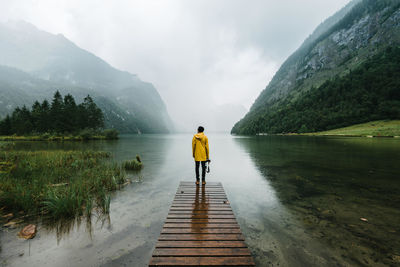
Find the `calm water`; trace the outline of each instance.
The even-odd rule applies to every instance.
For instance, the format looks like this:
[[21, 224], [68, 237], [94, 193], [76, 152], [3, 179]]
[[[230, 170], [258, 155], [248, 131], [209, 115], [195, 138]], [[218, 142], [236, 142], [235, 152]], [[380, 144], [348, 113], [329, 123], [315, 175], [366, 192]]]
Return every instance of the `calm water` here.
[[[341, 138], [276, 136], [242, 137], [209, 134], [212, 165], [208, 180], [222, 182], [240, 225], [258, 266], [400, 266], [400, 139]], [[191, 135], [143, 135], [139, 136], [123, 136], [119, 141], [79, 143], [17, 143], [17, 149], [89, 149], [111, 151], [117, 161], [134, 158], [139, 153], [145, 166], [140, 175], [131, 175], [134, 182], [112, 196], [110, 222], [94, 218], [91, 232], [83, 224], [74, 226], [58, 240], [55, 230], [41, 225], [36, 237], [30, 241], [21, 240], [16, 237], [17, 229], [0, 231], [0, 266], [146, 266], [148, 262], [179, 182], [183, 180], [195, 180], [191, 153]]]

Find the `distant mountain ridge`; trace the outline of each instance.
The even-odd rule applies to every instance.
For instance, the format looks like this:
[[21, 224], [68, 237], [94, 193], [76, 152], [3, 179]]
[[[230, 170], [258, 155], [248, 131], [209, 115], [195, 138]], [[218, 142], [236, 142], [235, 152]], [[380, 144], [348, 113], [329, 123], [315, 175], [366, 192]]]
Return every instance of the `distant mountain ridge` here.
[[[329, 116], [328, 109], [312, 119], [317, 120], [326, 120], [323, 125], [309, 121], [303, 114], [313, 108], [304, 108], [305, 98], [311, 96], [315, 97], [320, 87], [329, 88], [329, 95], [325, 97], [333, 97], [339, 89], [324, 85], [333, 78], [337, 85], [345, 83], [345, 79], [355, 70], [367, 72], [369, 59], [382, 64], [390, 63], [389, 59], [382, 60], [372, 59], [376, 55], [385, 55], [385, 50], [390, 47], [400, 46], [400, 0], [383, 0], [377, 1], [371, 0], [353, 1], [319, 26], [310, 37], [306, 39], [302, 46], [285, 61], [266, 88], [259, 96], [245, 117], [233, 126], [232, 133], [243, 134], [292, 132], [300, 132], [306, 129], [313, 131], [326, 130], [330, 127], [337, 126], [343, 127], [353, 123], [362, 123], [363, 118], [367, 119], [369, 112], [376, 112], [369, 107], [362, 112], [350, 109], [340, 114], [340, 106], [333, 107], [339, 110], [335, 116]], [[326, 108], [328, 103], [321, 99], [326, 105], [320, 105], [319, 108]], [[382, 114], [375, 113], [377, 118], [384, 119]], [[378, 68], [384, 76], [385, 68]], [[343, 105], [349, 105], [349, 101], [339, 103]], [[299, 116], [295, 119], [291, 113], [295, 113]], [[364, 79], [368, 79], [368, 76], [359, 74]], [[376, 88], [377, 92], [385, 88]], [[395, 102], [392, 109], [397, 105]], [[358, 113], [354, 115], [348, 113]], [[388, 52], [392, 53], [397, 50]]]
[[0, 102], [7, 100], [7, 105], [0, 108], [0, 116], [5, 114], [22, 104], [30, 105], [35, 100], [50, 99], [56, 89], [63, 93], [70, 93], [78, 99], [83, 95], [90, 94], [105, 114], [106, 127], [116, 128], [122, 132], [141, 133], [162, 133], [169, 132], [173, 129], [172, 124], [165, 105], [157, 91], [151, 83], [141, 81], [136, 75], [115, 69], [106, 62], [89, 52], [80, 48], [60, 34], [55, 35], [39, 30], [34, 26], [22, 21], [0, 24], [0, 65], [4, 65], [0, 69]]

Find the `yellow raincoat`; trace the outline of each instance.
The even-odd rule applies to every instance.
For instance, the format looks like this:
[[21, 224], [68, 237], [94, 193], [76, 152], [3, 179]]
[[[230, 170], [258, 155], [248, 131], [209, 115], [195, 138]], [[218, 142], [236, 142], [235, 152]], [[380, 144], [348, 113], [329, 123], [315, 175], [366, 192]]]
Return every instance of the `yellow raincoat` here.
[[202, 132], [194, 135], [192, 142], [192, 153], [195, 160], [196, 161], [205, 161], [210, 158], [209, 157], [209, 148], [208, 139], [206, 135]]

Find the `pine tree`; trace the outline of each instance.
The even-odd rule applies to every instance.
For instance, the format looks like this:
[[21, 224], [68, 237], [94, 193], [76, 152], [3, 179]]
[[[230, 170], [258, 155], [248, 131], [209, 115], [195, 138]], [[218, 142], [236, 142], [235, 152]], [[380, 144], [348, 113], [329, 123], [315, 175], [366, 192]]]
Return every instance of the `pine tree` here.
[[36, 100], [32, 106], [31, 114], [32, 118], [32, 122], [33, 128], [35, 132], [39, 132], [38, 128], [39, 128], [40, 121], [42, 116], [41, 106], [39, 102], [37, 101]]
[[30, 111], [25, 107], [27, 106], [23, 106], [21, 110], [18, 106], [14, 111], [11, 118], [12, 122], [12, 133], [15, 133], [19, 135], [29, 134], [32, 132], [33, 128], [32, 119]]
[[50, 117], [50, 107], [49, 103], [46, 99], [42, 102], [41, 107], [41, 115], [40, 120], [37, 126], [37, 128], [38, 132], [42, 133], [49, 132], [52, 128]]
[[70, 133], [78, 129], [77, 118], [78, 120], [78, 109], [74, 99], [72, 95], [68, 94], [64, 97], [63, 122], [64, 126], [63, 132], [68, 132]]
[[32, 112], [25, 105], [21, 108], [17, 107], [11, 115], [0, 121], [0, 134], [5, 135], [16, 134], [20, 135], [36, 133], [54, 132], [57, 133], [72, 133], [86, 128], [93, 129], [97, 129], [103, 127], [104, 123], [104, 119], [102, 111], [97, 106], [89, 95], [84, 98], [84, 102], [79, 105], [77, 105], [72, 95], [68, 94], [63, 99], [59, 91], [56, 91], [54, 95], [53, 100], [50, 107], [48, 100], [44, 100], [41, 105], [37, 100], [32, 106]]
[[59, 91], [57, 91], [54, 95], [50, 110], [50, 119], [52, 127], [51, 128], [54, 132], [61, 133], [62, 133], [64, 129], [63, 116], [62, 114], [64, 106], [63, 102], [62, 97]]
[[4, 120], [0, 121], [0, 135], [8, 135], [12, 134], [12, 128], [11, 119], [9, 115], [8, 114]]
[[104, 126], [104, 117], [102, 111], [97, 106], [92, 99], [89, 94], [88, 96], [84, 98], [84, 102], [82, 103], [82, 107], [85, 112], [85, 118], [84, 116], [85, 124], [86, 122], [85, 128], [89, 128], [94, 129], [100, 128]]

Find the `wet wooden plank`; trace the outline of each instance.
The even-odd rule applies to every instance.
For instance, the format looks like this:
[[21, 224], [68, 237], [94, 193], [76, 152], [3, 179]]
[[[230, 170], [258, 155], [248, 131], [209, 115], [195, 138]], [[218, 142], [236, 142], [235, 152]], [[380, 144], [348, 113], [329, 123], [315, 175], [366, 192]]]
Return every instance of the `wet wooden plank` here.
[[176, 197], [173, 199], [188, 198], [195, 203], [199, 203], [199, 204], [204, 202], [204, 200], [218, 198], [218, 199], [221, 198], [227, 199], [227, 196], [224, 194], [206, 194], [202, 196], [199, 196], [187, 194], [180, 194], [174, 196]]
[[[217, 196], [206, 196], [202, 197], [202, 196], [198, 198], [199, 204], [202, 200], [213, 199], [221, 199], [219, 198], [227, 199], [227, 197], [225, 196], [219, 195]], [[194, 196], [177, 195], [176, 194], [175, 199], [180, 199], [184, 198], [189, 199], [193, 201], [195, 201], [195, 200]]]
[[[195, 185], [195, 181], [181, 181], [179, 185], [182, 186], [188, 185], [193, 186]], [[207, 181], [206, 185], [210, 186], [213, 185], [217, 185], [222, 186], [222, 183], [220, 182]]]
[[206, 223], [199, 223], [195, 224], [191, 223], [165, 223], [163, 227], [164, 229], [167, 228], [211, 228], [240, 228], [238, 224], [236, 223], [230, 223], [232, 224], [224, 223], [226, 224], [218, 223], [212, 223], [214, 224]]
[[214, 206], [210, 206], [203, 204], [204, 205], [188, 206], [177, 206], [175, 205], [170, 207], [170, 212], [173, 211], [197, 211], [204, 210], [204, 211], [219, 210], [232, 211], [231, 207], [229, 206], [220, 206], [222, 205]]
[[187, 219], [179, 218], [177, 219], [166, 219], [165, 223], [193, 223], [191, 224], [200, 223], [208, 223], [206, 224], [221, 223], [226, 224], [237, 223], [236, 220], [237, 219], [213, 219], [209, 218], [203, 219]]
[[182, 215], [178, 214], [177, 215], [173, 214], [172, 215], [168, 215], [167, 219], [235, 219], [235, 216], [233, 215], [195, 215], [186, 214]]
[[247, 248], [247, 246], [244, 241], [208, 241], [196, 240], [194, 241], [158, 241], [156, 244], [156, 248], [233, 248], [231, 247], [240, 248]]
[[182, 229], [176, 228], [163, 228], [161, 232], [163, 234], [185, 234], [189, 233], [194, 234], [241, 234], [240, 228], [207, 228], [193, 227], [191, 228], [180, 228]]
[[238, 240], [243, 242], [244, 238], [241, 234], [197, 234], [191, 233], [193, 234], [162, 234], [160, 235], [158, 240], [210, 240], [229, 240], [233, 241]]
[[223, 194], [213, 194], [201, 196], [198, 196], [198, 197], [194, 195], [184, 194], [178, 194], [180, 195], [176, 195], [174, 199], [188, 198], [189, 199], [195, 203], [195, 202], [199, 203], [199, 204], [204, 202], [204, 200], [211, 199], [221, 199], [219, 198], [227, 199], [227, 196]]
[[[181, 184], [180, 183], [179, 188], [183, 188], [187, 187], [196, 188], [196, 186], [195, 182], [186, 184]], [[223, 188], [222, 184], [210, 184], [210, 182], [206, 182], [206, 188], [209, 187], [216, 187]]]
[[176, 192], [175, 197], [153, 253], [149, 266], [254, 266], [254, 262], [246, 245], [239, 226], [236, 221], [234, 214], [221, 183], [208, 183], [204, 186], [197, 186], [192, 182], [181, 182]]
[[150, 266], [255, 266], [252, 257], [248, 256], [243, 256], [241, 257], [154, 257], [151, 259]]
[[[226, 195], [223, 191], [219, 192], [220, 191], [207, 192], [207, 193], [197, 192], [196, 191], [192, 192], [186, 192], [186, 191], [182, 193], [180, 192], [178, 192], [174, 195], [179, 196], [184, 195], [191, 196], [195, 196], [201, 198], [202, 196], [213, 195]], [[206, 188], [205, 190], [207, 190]]]
[[[198, 190], [195, 185], [191, 185], [189, 186], [181, 186], [177, 189], [177, 193], [178, 192], [182, 190], [194, 190], [194, 191]], [[223, 188], [222, 186], [216, 186], [206, 185], [204, 188], [206, 189], [217, 190], [221, 190], [222, 192]], [[200, 185], [202, 188], [204, 187], [201, 185]]]
[[180, 189], [182, 190], [177, 190], [176, 194], [189, 194], [193, 195], [196, 194], [200, 194], [200, 195], [204, 193], [205, 194], [225, 194], [224, 190], [222, 189], [204, 189], [207, 191], [202, 190], [194, 189], [196, 190], [188, 189]]
[[[204, 200], [204, 202], [198, 204], [194, 204], [198, 207], [199, 207], [209, 204], [216, 204], [218, 205], [229, 204], [229, 202], [226, 198], [224, 199], [217, 199], [211, 198], [213, 199], [208, 199]], [[172, 205], [187, 204], [193, 204], [194, 202], [194, 201], [188, 198], [183, 198], [179, 199], [174, 199]]]
[[213, 187], [215, 188], [206, 188], [203, 190], [202, 188], [201, 190], [194, 188], [179, 188], [176, 192], [176, 194], [187, 193], [195, 193], [199, 192], [200, 196], [203, 193], [211, 194], [212, 193], [225, 193], [224, 189], [222, 188], [217, 188]]
[[204, 207], [200, 207], [198, 208], [196, 207], [191, 210], [186, 208], [184, 209], [171, 209], [169, 212], [169, 214], [174, 214], [172, 213], [179, 214], [198, 214], [202, 213], [203, 214], [229, 214], [234, 212], [231, 209], [227, 208], [218, 208], [208, 209]]
[[190, 211], [186, 210], [171, 210], [169, 213], [169, 215], [178, 214], [186, 214], [199, 215], [203, 214], [204, 215], [218, 214], [225, 215], [233, 215], [233, 214], [232, 210], [194, 210]]
[[228, 215], [212, 214], [208, 215], [204, 214], [195, 215], [191, 214], [169, 214], [167, 218], [168, 219], [174, 219], [172, 218], [179, 219], [177, 218], [186, 219], [235, 219], [235, 216], [233, 215]]
[[227, 196], [225, 195], [220, 195], [222, 194], [216, 195], [208, 195], [197, 197], [183, 194], [179, 194], [181, 195], [176, 195], [174, 199], [177, 200], [184, 198], [189, 199], [194, 203], [201, 204], [199, 203], [203, 203], [207, 200], [214, 199], [227, 199]]
[[212, 249], [206, 248], [156, 248], [152, 255], [157, 256], [211, 256], [250, 256], [250, 251], [246, 248], [216, 248]]
[[207, 191], [203, 192], [201, 190], [199, 191], [193, 191], [181, 190], [176, 192], [175, 195], [179, 196], [180, 195], [188, 195], [201, 197], [203, 195], [226, 195], [224, 191], [222, 190], [216, 190], [204, 189]]
[[230, 206], [228, 205], [223, 206], [224, 204], [209, 205], [205, 204], [191, 206], [186, 203], [184, 203], [178, 204], [176, 203], [171, 206], [170, 211], [192, 211], [203, 210], [207, 211], [214, 210], [232, 210]]

